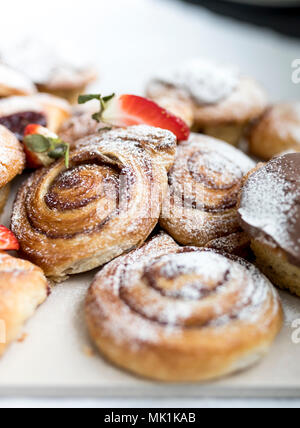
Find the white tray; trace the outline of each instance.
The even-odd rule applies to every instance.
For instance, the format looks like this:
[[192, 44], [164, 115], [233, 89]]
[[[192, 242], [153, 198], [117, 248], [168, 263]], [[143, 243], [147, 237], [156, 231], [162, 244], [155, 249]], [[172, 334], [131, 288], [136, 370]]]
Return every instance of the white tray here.
[[[239, 396], [282, 396], [300, 397], [300, 345], [292, 342], [292, 322], [300, 317], [300, 299], [281, 292], [286, 315], [285, 325], [271, 352], [260, 364], [246, 372], [209, 384], [167, 385], [141, 380], [110, 365], [94, 349], [94, 355], [90, 356], [88, 351], [93, 348], [87, 333], [84, 319], [83, 306], [86, 292], [95, 274], [93, 272], [74, 277], [63, 284], [56, 286], [51, 295], [25, 327], [25, 340], [13, 344], [0, 362], [0, 395], [8, 396], [13, 395], [89, 396], [136, 396], [140, 397], [157, 396]], [[13, 194], [2, 219], [8, 226]], [[16, 182], [15, 189], [21, 180]]]

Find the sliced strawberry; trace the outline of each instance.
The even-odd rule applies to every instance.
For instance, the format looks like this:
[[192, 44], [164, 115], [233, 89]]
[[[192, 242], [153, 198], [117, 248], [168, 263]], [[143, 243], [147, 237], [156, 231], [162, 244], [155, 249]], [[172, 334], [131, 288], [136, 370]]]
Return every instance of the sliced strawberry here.
[[17, 239], [13, 233], [8, 229], [0, 224], [0, 250], [19, 250], [19, 243]]
[[141, 124], [144, 124], [169, 130], [175, 134], [178, 140], [183, 141], [187, 140], [190, 134], [190, 130], [188, 126], [183, 120], [164, 109], [154, 102], [148, 99], [138, 96], [124, 94], [126, 95], [116, 96], [102, 97], [99, 95], [87, 95], [79, 98], [79, 103], [81, 104], [92, 99], [98, 99], [101, 104], [101, 111], [93, 116], [95, 120], [102, 121], [115, 126], [123, 127]]
[[36, 169], [44, 166], [48, 166], [56, 160], [64, 156], [66, 161], [66, 166], [68, 166], [69, 158], [69, 145], [60, 139], [57, 135], [46, 128], [38, 124], [29, 124], [25, 130], [23, 143], [27, 161], [27, 167]]

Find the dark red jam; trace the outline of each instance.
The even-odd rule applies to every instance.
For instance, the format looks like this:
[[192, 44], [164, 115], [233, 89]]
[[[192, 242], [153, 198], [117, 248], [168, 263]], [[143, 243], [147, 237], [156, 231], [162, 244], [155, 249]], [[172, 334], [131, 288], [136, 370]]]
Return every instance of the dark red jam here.
[[42, 113], [34, 112], [22, 112], [18, 113], [8, 116], [0, 117], [0, 125], [2, 125], [9, 129], [13, 133], [14, 133], [19, 140], [23, 140], [25, 128], [30, 124], [38, 124], [42, 126], [47, 126], [47, 122], [46, 118]]

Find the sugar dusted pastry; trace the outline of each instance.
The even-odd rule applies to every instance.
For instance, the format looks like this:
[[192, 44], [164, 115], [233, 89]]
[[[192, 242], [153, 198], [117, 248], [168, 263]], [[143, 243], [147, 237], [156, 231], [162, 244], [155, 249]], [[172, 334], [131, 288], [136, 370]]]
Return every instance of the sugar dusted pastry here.
[[160, 222], [161, 226], [178, 242], [185, 245], [205, 246], [221, 238], [231, 241], [230, 248], [238, 250], [242, 246], [240, 239], [245, 243], [245, 238], [232, 239], [231, 235], [240, 231], [236, 205], [239, 192], [244, 175], [255, 166], [254, 162], [248, 157], [238, 150], [221, 141], [199, 134], [191, 134], [189, 141], [182, 143], [178, 146], [175, 163], [169, 174], [169, 180], [168, 195], [164, 201]]
[[19, 142], [13, 134], [6, 128], [0, 125], [0, 214], [1, 214], [5, 205], [7, 198], [9, 194], [9, 184], [17, 175], [22, 173], [25, 165], [25, 158], [24, 153], [21, 146]]
[[61, 127], [62, 123], [70, 117], [71, 113], [71, 107], [66, 101], [60, 98], [45, 94], [35, 94], [37, 95], [23, 97], [19, 96], [14, 97], [10, 97], [0, 100], [0, 123], [12, 131], [21, 140], [23, 137], [24, 130], [29, 123], [36, 123], [48, 127], [51, 131], [56, 132]]
[[93, 135], [82, 140], [77, 149], [70, 153], [69, 164], [67, 169], [64, 158], [47, 169], [42, 169], [32, 176], [20, 189], [13, 209], [12, 228], [20, 243], [21, 253], [44, 270], [45, 274], [56, 281], [61, 281], [69, 275], [87, 271], [104, 264], [116, 257], [143, 244], [157, 224], [161, 210], [161, 204], [167, 190], [167, 173], [174, 161], [176, 145], [176, 138], [171, 132], [146, 126], [139, 126]]
[[2, 62], [7, 64], [16, 69], [21, 71], [38, 87], [39, 91], [49, 93], [56, 96], [64, 98], [73, 103], [77, 101], [78, 95], [85, 92], [86, 87], [91, 83], [97, 79], [97, 72], [93, 67], [87, 66], [77, 62], [67, 60], [57, 50], [39, 40], [25, 40], [16, 46], [10, 46], [3, 49], [0, 55]]
[[140, 376], [161, 381], [181, 382], [192, 381], [206, 381], [230, 374], [253, 365], [267, 353], [282, 325], [282, 309], [276, 292], [269, 281], [253, 266], [238, 257], [223, 254], [210, 249], [182, 248], [165, 234], [154, 238], [140, 249], [118, 258], [103, 268], [96, 277], [88, 293], [86, 304], [86, 317], [90, 334], [101, 353], [109, 360], [118, 366]]
[[282, 103], [269, 107], [261, 117], [256, 121], [254, 123], [249, 132], [249, 148], [251, 153], [257, 157], [265, 160], [269, 160], [273, 157], [282, 153], [290, 151], [299, 152], [300, 150], [300, 103], [294, 102], [296, 103]]
[[17, 95], [31, 95], [37, 92], [35, 85], [23, 74], [5, 65], [0, 63], [0, 98], [5, 97]]
[[178, 68], [154, 77], [148, 85], [147, 90], [147, 95], [161, 105], [184, 119], [194, 130], [226, 141], [232, 144], [237, 144], [247, 124], [252, 120], [260, 116], [266, 107], [266, 97], [264, 91], [253, 79], [242, 75], [236, 67], [204, 60], [197, 59], [186, 63]]
[[294, 153], [275, 158], [265, 165], [261, 165], [249, 174], [242, 188], [239, 205], [239, 213], [241, 224], [252, 240], [252, 248], [256, 256], [257, 265], [271, 280], [275, 284], [300, 296], [300, 175], [300, 153]]
[[49, 293], [49, 286], [46, 278], [41, 270], [27, 261], [21, 260], [10, 256], [5, 253], [0, 251], [0, 308], [1, 332], [5, 337], [4, 343], [0, 342], [0, 358], [11, 343], [18, 338], [21, 333], [24, 324], [34, 313], [39, 305], [45, 301]]

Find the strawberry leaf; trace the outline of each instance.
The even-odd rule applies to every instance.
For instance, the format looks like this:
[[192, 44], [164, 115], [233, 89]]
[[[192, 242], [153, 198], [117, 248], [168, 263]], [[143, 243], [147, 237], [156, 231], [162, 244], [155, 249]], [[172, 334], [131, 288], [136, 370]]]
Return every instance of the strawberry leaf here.
[[32, 134], [34, 135], [29, 135], [25, 137], [24, 141], [28, 149], [33, 152], [38, 153], [44, 153], [48, 151], [49, 149], [51, 144], [47, 138], [41, 135], [37, 134]]
[[102, 99], [101, 94], [88, 94], [84, 95], [80, 95], [78, 98], [78, 104], [84, 104], [90, 101], [95, 99], [99, 101]]
[[81, 104], [85, 104], [85, 103], [95, 99], [99, 101], [100, 103], [100, 110], [92, 115], [92, 118], [99, 123], [100, 122], [102, 118], [102, 114], [106, 108], [108, 102], [112, 100], [115, 96], [115, 92], [113, 94], [103, 97], [99, 94], [92, 94], [82, 95], [78, 97], [78, 103]]

